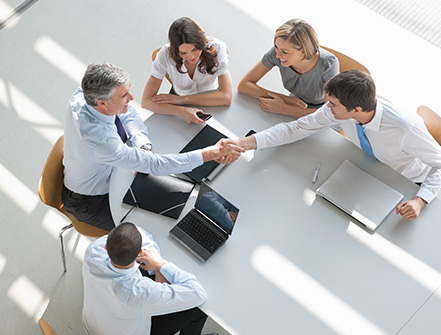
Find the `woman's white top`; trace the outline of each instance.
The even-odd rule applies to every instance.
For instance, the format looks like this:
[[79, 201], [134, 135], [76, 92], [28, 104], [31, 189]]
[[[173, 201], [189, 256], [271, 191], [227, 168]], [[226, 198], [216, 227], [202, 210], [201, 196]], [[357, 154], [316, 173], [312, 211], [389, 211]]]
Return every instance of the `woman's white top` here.
[[167, 72], [170, 78], [173, 83], [173, 87], [176, 93], [182, 96], [195, 94], [208, 91], [215, 90], [218, 88], [218, 82], [217, 78], [229, 72], [228, 65], [228, 56], [226, 44], [218, 39], [211, 37], [209, 40], [209, 45], [213, 45], [216, 49], [218, 54], [217, 58], [219, 64], [215, 73], [213, 74], [201, 73], [197, 66], [192, 79], [188, 74], [185, 66], [183, 63], [181, 68], [184, 73], [179, 73], [176, 67], [176, 63], [169, 55], [170, 44], [168, 43], [162, 47], [153, 63], [152, 71], [151, 75], [158, 79], [162, 80]]

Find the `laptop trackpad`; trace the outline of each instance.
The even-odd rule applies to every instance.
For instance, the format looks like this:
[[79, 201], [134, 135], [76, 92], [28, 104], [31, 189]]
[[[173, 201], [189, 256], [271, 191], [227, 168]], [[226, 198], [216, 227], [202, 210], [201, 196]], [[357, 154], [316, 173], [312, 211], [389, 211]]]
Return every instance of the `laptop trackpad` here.
[[203, 248], [190, 237], [185, 233], [175, 226], [170, 232], [170, 233], [176, 237], [179, 242], [185, 246], [197, 256], [197, 257], [203, 261], [206, 261], [211, 255], [210, 253]]

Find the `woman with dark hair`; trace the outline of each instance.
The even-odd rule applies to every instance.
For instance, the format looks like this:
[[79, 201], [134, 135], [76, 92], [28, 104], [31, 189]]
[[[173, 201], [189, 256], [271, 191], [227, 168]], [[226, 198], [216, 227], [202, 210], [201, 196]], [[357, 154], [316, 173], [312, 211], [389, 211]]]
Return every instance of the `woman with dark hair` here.
[[[169, 43], [162, 47], [153, 63], [152, 73], [145, 87], [142, 98], [142, 107], [159, 114], [167, 114], [180, 116], [188, 123], [194, 123], [199, 124], [205, 122], [197, 114], [200, 110], [186, 105], [213, 106], [230, 105], [232, 94], [231, 77], [228, 68], [228, 57], [226, 44], [215, 38], [207, 36], [200, 26], [190, 18], [184, 17], [174, 21], [169, 29]], [[164, 75], [168, 74], [173, 84], [170, 94], [158, 94]]]
[[[300, 19], [292, 19], [283, 24], [276, 30], [274, 38], [274, 45], [252, 69], [243, 77], [238, 86], [239, 92], [257, 99], [262, 110], [268, 112], [288, 115], [299, 117], [312, 113], [325, 102], [324, 84], [339, 73], [339, 64], [337, 59], [334, 55], [320, 47], [317, 35], [311, 25]], [[283, 84], [290, 95], [273, 92], [262, 87], [257, 84], [273, 67], [278, 67], [281, 75]]]

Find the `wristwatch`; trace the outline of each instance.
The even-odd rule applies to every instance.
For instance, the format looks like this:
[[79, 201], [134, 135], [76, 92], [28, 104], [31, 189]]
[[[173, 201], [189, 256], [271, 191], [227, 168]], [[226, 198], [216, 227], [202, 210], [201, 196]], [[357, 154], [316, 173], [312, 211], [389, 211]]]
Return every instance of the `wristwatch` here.
[[152, 144], [150, 143], [145, 143], [147, 144], [143, 144], [140, 148], [147, 151], [152, 151]]

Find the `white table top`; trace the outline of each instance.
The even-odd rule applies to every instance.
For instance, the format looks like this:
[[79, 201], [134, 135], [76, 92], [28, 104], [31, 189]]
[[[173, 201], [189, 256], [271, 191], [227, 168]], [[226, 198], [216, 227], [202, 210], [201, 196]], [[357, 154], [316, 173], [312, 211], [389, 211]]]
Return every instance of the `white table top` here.
[[[150, 231], [158, 243], [164, 257], [197, 276], [207, 290], [209, 297], [202, 309], [233, 334], [396, 334], [441, 284], [441, 226], [439, 222], [441, 203], [437, 198], [425, 209], [417, 220], [408, 222], [392, 213], [373, 235], [351, 221], [350, 217], [322, 199], [316, 199], [315, 191], [346, 158], [404, 194], [406, 199], [412, 198], [418, 187], [387, 166], [371, 158], [333, 130], [326, 130], [299, 142], [275, 148], [248, 152], [221, 172], [209, 185], [241, 209], [232, 235], [225, 245], [205, 263], [198, 261], [172, 239], [167, 233], [178, 221], [143, 210], [135, 209], [126, 219]], [[258, 131], [291, 118], [262, 112], [252, 99], [236, 94], [230, 107], [203, 108], [214, 115], [208, 123], [229, 136], [243, 136], [251, 129]], [[179, 118], [155, 114], [146, 121], [156, 153], [178, 152], [203, 126], [188, 125]], [[110, 204], [117, 223], [130, 207], [121, 201], [135, 175], [130, 171], [117, 169], [112, 176], [110, 188]], [[313, 185], [311, 181], [318, 161], [322, 163], [318, 181]], [[195, 190], [180, 217], [184, 215], [194, 206]]]

